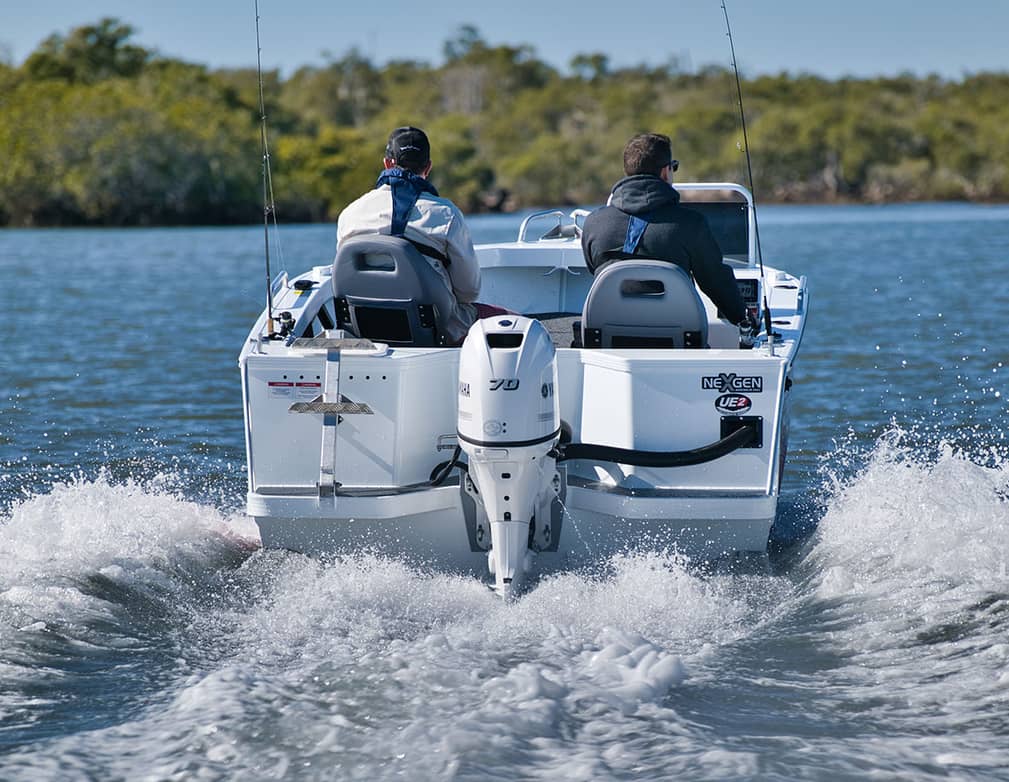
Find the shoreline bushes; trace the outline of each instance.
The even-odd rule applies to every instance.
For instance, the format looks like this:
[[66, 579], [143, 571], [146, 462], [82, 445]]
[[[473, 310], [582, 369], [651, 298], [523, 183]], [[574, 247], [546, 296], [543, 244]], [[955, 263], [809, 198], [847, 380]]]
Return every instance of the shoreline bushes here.
[[[627, 138], [644, 129], [668, 133], [681, 164], [678, 180], [746, 180], [732, 72], [713, 66], [688, 74], [676, 65], [610, 69], [605, 54], [579, 54], [566, 74], [539, 60], [530, 47], [490, 46], [469, 26], [445, 44], [445, 61], [440, 65], [403, 61], [377, 67], [356, 51], [299, 70], [284, 81], [276, 72], [264, 73], [272, 172], [278, 214], [286, 221], [332, 221], [344, 206], [374, 184], [389, 128], [410, 123], [427, 128], [435, 149], [432, 181], [467, 212], [603, 202], [621, 172], [620, 153]], [[115, 19], [49, 37], [20, 66], [0, 65], [0, 151], [0, 225], [146, 225], [250, 223], [262, 220], [262, 161], [257, 77], [254, 69], [215, 69], [162, 57], [131, 43], [132, 27]], [[757, 194], [762, 202], [873, 202], [927, 200], [1009, 201], [1009, 73], [980, 73], [955, 81], [909, 76], [832, 80], [786, 73], [743, 81]]]

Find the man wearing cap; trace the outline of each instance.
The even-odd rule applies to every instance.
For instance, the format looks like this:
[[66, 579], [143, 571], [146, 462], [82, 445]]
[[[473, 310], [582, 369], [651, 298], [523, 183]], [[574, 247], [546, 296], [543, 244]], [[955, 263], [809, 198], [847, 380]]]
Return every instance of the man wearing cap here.
[[668, 261], [684, 268], [729, 321], [737, 325], [748, 316], [731, 269], [723, 263], [723, 255], [703, 214], [680, 205], [680, 194], [671, 186], [673, 173], [678, 169], [678, 161], [672, 159], [670, 137], [652, 132], [634, 136], [626, 145], [623, 157], [625, 176], [614, 185], [607, 205], [585, 218], [582, 236], [582, 246], [587, 265], [593, 274], [603, 265], [617, 261], [636, 258]]
[[[480, 270], [470, 235], [461, 212], [450, 200], [441, 197], [427, 178], [431, 172], [430, 145], [424, 130], [409, 126], [392, 130], [385, 151], [382, 171], [375, 188], [346, 207], [338, 218], [337, 244], [352, 236], [374, 234], [401, 236], [415, 245], [442, 277], [456, 298], [456, 308], [445, 321], [447, 336], [453, 343], [460, 344], [475, 319], [489, 313], [479, 312], [475, 302], [481, 286]], [[498, 314], [504, 310], [488, 308]]]

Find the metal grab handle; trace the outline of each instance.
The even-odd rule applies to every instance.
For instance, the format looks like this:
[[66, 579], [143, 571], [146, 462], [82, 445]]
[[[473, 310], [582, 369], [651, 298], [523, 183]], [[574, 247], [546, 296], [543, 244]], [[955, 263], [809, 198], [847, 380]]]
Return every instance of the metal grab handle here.
[[529, 225], [532, 221], [546, 217], [555, 216], [559, 218], [558, 222], [560, 225], [560, 220], [564, 217], [564, 213], [560, 210], [555, 209], [553, 210], [544, 210], [533, 213], [527, 216], [522, 222], [519, 229], [518, 241], [521, 242], [527, 241], [525, 237]]
[[[567, 215], [559, 209], [537, 211], [527, 216], [522, 222], [519, 229], [518, 242], [524, 242], [529, 241], [526, 236], [530, 223], [536, 220], [548, 217], [557, 217], [557, 226], [549, 232], [535, 240], [545, 239], [559, 239], [576, 238], [582, 235], [582, 226], [578, 219], [583, 219], [592, 212], [584, 209], [576, 209]], [[564, 220], [566, 216], [571, 219], [566, 225]]]

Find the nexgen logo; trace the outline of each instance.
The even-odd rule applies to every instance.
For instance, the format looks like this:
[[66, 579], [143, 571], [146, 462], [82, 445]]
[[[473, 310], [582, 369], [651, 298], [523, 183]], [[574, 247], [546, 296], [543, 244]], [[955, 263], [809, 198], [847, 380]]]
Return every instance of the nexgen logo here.
[[701, 382], [701, 390], [713, 390], [721, 392], [741, 392], [758, 393], [762, 392], [762, 376], [740, 376], [734, 373], [721, 373], [716, 376], [703, 376]]

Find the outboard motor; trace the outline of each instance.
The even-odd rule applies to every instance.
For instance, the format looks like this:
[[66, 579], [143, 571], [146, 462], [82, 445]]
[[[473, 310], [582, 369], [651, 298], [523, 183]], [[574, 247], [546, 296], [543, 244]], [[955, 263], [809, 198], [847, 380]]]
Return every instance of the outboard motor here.
[[520, 316], [508, 315], [478, 320], [470, 329], [461, 350], [459, 366], [458, 432], [459, 444], [468, 457], [469, 473], [489, 522], [491, 545], [487, 560], [499, 594], [508, 599], [531, 564], [530, 540], [548, 530], [550, 505], [560, 484], [552, 452], [557, 444], [561, 427], [554, 346], [546, 329], [538, 321]]

